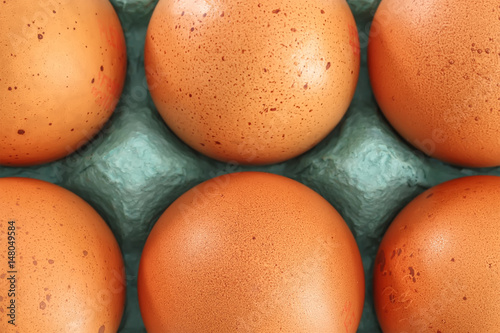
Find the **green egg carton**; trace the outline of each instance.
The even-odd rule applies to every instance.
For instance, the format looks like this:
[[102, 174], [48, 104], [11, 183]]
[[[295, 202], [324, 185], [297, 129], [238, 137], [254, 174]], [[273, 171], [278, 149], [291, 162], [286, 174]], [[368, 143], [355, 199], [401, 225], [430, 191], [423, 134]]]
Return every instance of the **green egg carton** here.
[[375, 255], [384, 232], [393, 218], [407, 203], [424, 190], [447, 180], [470, 175], [485, 174], [500, 175], [500, 168], [474, 169], [455, 167], [427, 157], [409, 145], [397, 135], [381, 114], [374, 99], [368, 77], [366, 54], [369, 30], [373, 16], [380, 0], [348, 0], [357, 23], [361, 48], [361, 71], [355, 96], [344, 118], [331, 134], [309, 152], [283, 163], [256, 167], [221, 163], [204, 156], [188, 147], [169, 130], [159, 115], [150, 97], [145, 79], [144, 58], [144, 43], [148, 23], [157, 1], [151, 0], [111, 0], [121, 20], [127, 42], [128, 68], [126, 83], [121, 99], [114, 114], [103, 130], [86, 146], [64, 159], [48, 164], [32, 167], [0, 167], [0, 177], [20, 176], [41, 179], [60, 185], [72, 191], [90, 203], [110, 225], [121, 247], [125, 259], [127, 276], [127, 302], [119, 333], [146, 332], [140, 314], [137, 293], [137, 275], [141, 251], [151, 228], [162, 213], [173, 201], [190, 188], [215, 176], [232, 172], [253, 170], [275, 173], [292, 178], [308, 186], [326, 198], [343, 216], [355, 236], [362, 255], [366, 278], [366, 300], [358, 333], [381, 333], [376, 318], [372, 295], [372, 272]]

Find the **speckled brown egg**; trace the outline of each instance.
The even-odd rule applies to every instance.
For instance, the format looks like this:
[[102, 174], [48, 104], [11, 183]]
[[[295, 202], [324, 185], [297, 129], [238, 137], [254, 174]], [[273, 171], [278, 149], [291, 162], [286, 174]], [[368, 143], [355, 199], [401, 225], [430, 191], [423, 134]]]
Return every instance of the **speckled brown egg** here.
[[318, 194], [304, 185], [285, 177], [266, 173], [245, 172], [221, 176], [202, 183], [184, 194], [169, 207], [156, 223], [143, 249], [138, 278], [138, 289], [141, 312], [148, 332], [224, 332], [297, 333], [356, 332], [362, 312], [364, 297], [364, 273], [358, 247], [348, 227], [336, 210]]
[[25, 178], [1, 178], [0, 183], [0, 297], [0, 332], [40, 333], [53, 332], [93, 333], [116, 333], [122, 316], [125, 296], [125, 280], [123, 260], [117, 242], [107, 225], [91, 206], [74, 194], [58, 186], [42, 181]]
[[497, 332], [500, 325], [500, 222], [500, 177], [492, 176], [472, 176], [449, 181], [427, 190], [411, 202], [396, 218], [387, 231], [380, 246], [374, 269], [374, 295], [376, 309], [379, 321], [384, 333], [417, 332], [430, 333], [465, 332]]
[[213, 2], [160, 0], [152, 16], [146, 37], [145, 54], [146, 72], [151, 94], [160, 114], [172, 131], [191, 147], [215, 159], [243, 164], [266, 164], [280, 162], [296, 156], [310, 149], [326, 136], [338, 123], [346, 111], [353, 96], [359, 73], [359, 46], [357, 30], [352, 14], [345, 0], [321, 1], [314, 0], [262, 1], [252, 0], [244, 1], [226, 0]]
[[496, 0], [473, 1], [463, 0], [419, 1], [383, 0], [378, 8], [371, 28], [368, 52], [368, 62], [372, 87], [379, 106], [390, 123], [408, 142], [428, 155], [453, 164], [474, 167], [500, 166], [500, 3]]
[[33, 165], [53, 161], [72, 153], [93, 137], [110, 117], [117, 103], [123, 87], [126, 69], [126, 51], [124, 38], [120, 22], [109, 0], [63, 1], [51, 1], [7, 0], [0, 2], [0, 114], [0, 164], [11, 166]]

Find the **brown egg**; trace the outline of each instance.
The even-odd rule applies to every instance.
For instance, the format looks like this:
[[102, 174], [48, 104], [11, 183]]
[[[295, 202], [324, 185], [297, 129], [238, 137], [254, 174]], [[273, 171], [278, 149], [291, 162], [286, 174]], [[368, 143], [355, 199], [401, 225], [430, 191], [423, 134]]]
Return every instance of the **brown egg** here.
[[112, 114], [123, 88], [126, 68], [126, 51], [124, 37], [119, 20], [110, 2], [105, 0], [67, 1], [11, 1], [0, 1], [0, 78], [0, 164], [12, 166], [33, 165], [52, 161], [65, 156], [79, 148], [95, 135]]
[[125, 294], [125, 280], [123, 260], [117, 242], [107, 225], [91, 206], [74, 194], [58, 186], [42, 181], [25, 178], [2, 178], [0, 182], [0, 302], [0, 331], [31, 333], [45, 332], [100, 333], [116, 333], [123, 313]]
[[427, 190], [411, 202], [396, 218], [387, 231], [380, 246], [374, 269], [374, 294], [376, 310], [381, 327], [385, 333], [398, 332], [427, 332], [431, 333], [462, 332], [497, 332], [500, 325], [500, 252], [500, 177], [492, 176], [473, 176], [450, 181]]
[[139, 269], [138, 288], [141, 311], [148, 332], [249, 332], [272, 333], [281, 332], [356, 332], [362, 312], [364, 297], [364, 275], [360, 254], [352, 234], [340, 215], [325, 199], [304, 185], [284, 177], [267, 173], [246, 172], [221, 176], [200, 184], [184, 194], [168, 208], [155, 225], [144, 248]]
[[354, 18], [345, 0], [321, 1], [234, 1], [186, 1], [160, 0], [152, 16], [147, 34], [145, 49], [145, 64], [151, 95], [161, 115], [169, 127], [189, 146], [213, 158], [224, 161], [235, 161], [241, 164], [267, 164], [283, 161], [296, 156], [310, 149], [326, 136], [338, 123], [346, 111], [353, 96], [359, 73], [359, 42]]
[[376, 99], [386, 118], [407, 141], [430, 156], [455, 164], [472, 167], [500, 166], [500, 3], [496, 0], [472, 1], [467, 0], [417, 1], [383, 0], [378, 8], [371, 28], [368, 52], [368, 60], [371, 82]]

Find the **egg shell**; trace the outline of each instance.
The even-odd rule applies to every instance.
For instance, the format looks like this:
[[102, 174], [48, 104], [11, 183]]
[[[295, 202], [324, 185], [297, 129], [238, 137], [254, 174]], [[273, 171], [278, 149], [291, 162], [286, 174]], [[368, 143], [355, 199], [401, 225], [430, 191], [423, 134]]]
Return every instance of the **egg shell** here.
[[368, 51], [368, 63], [373, 90], [378, 103], [385, 116], [397, 131], [411, 144], [429, 155], [449, 163], [471, 167], [500, 166], [500, 5], [498, 0], [470, 1], [466, 0], [418, 1], [383, 0], [376, 12], [371, 29]]
[[172, 131], [191, 147], [213, 158], [224, 161], [235, 161], [241, 164], [267, 164], [280, 162], [296, 156], [312, 148], [336, 126], [346, 111], [354, 94], [359, 72], [359, 44], [356, 23], [345, 0], [321, 1], [296, 0], [288, 1], [193, 1], [160, 0], [150, 21], [145, 44], [145, 67], [151, 95], [159, 112]]
[[496, 332], [500, 326], [500, 210], [498, 204], [500, 197], [500, 176], [472, 176], [449, 181], [425, 191], [404, 208], [392, 223], [384, 236], [379, 249], [374, 270], [374, 297], [377, 314], [383, 333], [400, 332]]
[[352, 234], [340, 215], [325, 199], [304, 185], [285, 177], [266, 173], [245, 172], [221, 176], [202, 183], [185, 193], [168, 208], [155, 225], [144, 247], [139, 270], [138, 289], [141, 312], [148, 332], [309, 332], [355, 332], [361, 316], [364, 299], [364, 275], [360, 254]]
[[126, 50], [124, 37], [120, 22], [110, 2], [106, 0], [65, 1], [37, 1], [21, 0], [0, 2], [0, 72], [0, 165], [16, 166], [41, 164], [64, 157], [79, 148], [94, 136], [108, 120], [116, 106], [123, 87], [126, 69]]
[[[91, 206], [74, 194], [63, 188], [46, 182], [27, 178], [1, 178], [0, 183], [0, 292], [0, 332], [40, 333], [44, 332], [105, 333], [117, 333], [124, 307], [125, 295], [125, 276], [123, 260], [118, 244], [108, 226]], [[14, 299], [15, 305], [14, 318], [7, 315], [12, 313], [8, 307]], [[9, 321], [14, 319], [15, 327]]]

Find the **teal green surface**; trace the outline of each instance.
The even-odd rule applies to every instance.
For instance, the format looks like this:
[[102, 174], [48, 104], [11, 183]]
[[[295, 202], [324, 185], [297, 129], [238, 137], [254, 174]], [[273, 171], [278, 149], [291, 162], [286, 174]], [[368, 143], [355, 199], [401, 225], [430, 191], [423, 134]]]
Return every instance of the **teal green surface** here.
[[112, 0], [120, 18], [126, 35], [128, 51], [128, 69], [126, 85], [120, 102], [111, 120], [93, 141], [79, 151], [62, 160], [42, 166], [23, 168], [0, 167], [0, 177], [17, 176], [37, 178], [61, 185], [79, 195], [90, 203], [110, 225], [122, 248], [127, 268], [127, 304], [120, 331], [126, 333], [145, 332], [138, 305], [136, 283], [141, 250], [150, 229], [161, 214], [177, 197], [198, 183], [218, 175], [241, 170], [260, 170], [284, 175], [304, 183], [324, 196], [342, 215], [355, 235], [363, 257], [367, 283], [366, 303], [358, 333], [380, 333], [375, 316], [371, 294], [372, 265], [379, 242], [390, 221], [406, 203], [427, 188], [453, 178], [476, 174], [500, 174], [500, 169], [467, 169], [451, 166], [424, 156], [405, 143], [387, 123], [377, 108], [370, 87], [366, 65], [366, 46], [370, 24], [379, 0], [348, 0], [358, 24], [362, 55], [361, 73], [355, 97], [345, 117], [333, 132], [315, 148], [303, 155], [281, 164], [259, 167], [245, 167], [226, 164], [212, 160], [192, 150], [173, 135], [158, 115], [148, 93], [143, 66], [143, 48], [148, 21], [156, 4], [155, 0]]

